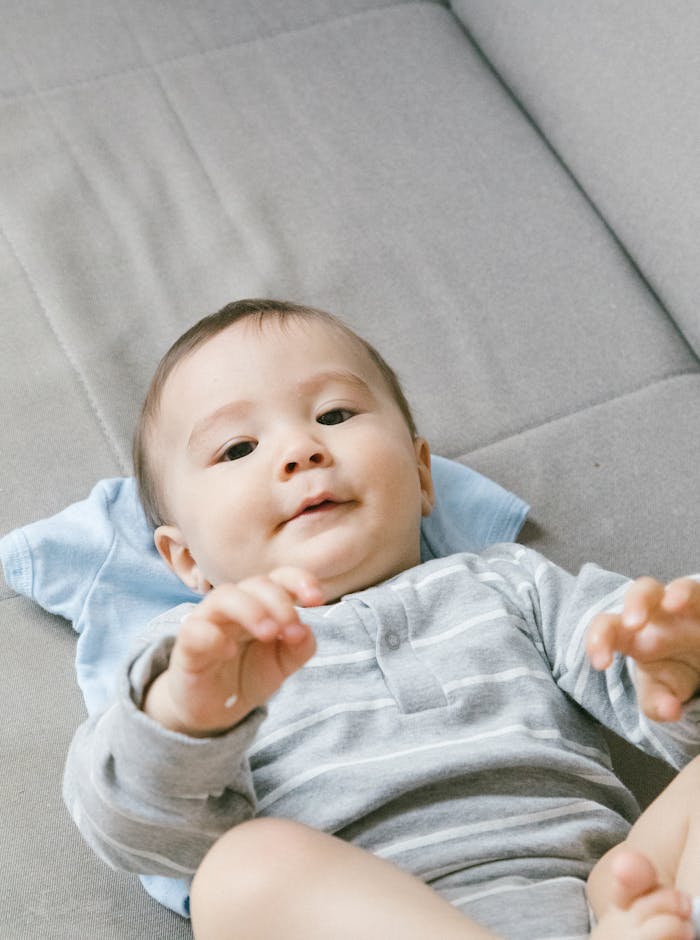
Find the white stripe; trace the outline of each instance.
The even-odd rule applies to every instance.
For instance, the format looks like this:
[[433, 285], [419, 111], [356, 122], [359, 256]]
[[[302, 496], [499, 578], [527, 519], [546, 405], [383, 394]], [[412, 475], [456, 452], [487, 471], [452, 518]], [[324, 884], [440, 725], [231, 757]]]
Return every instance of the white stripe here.
[[574, 689], [573, 696], [576, 701], [580, 703], [583, 696], [583, 692], [588, 682], [593, 667], [589, 660], [585, 659], [582, 664], [581, 670], [577, 678]]
[[681, 722], [673, 723], [666, 723], [664, 730], [666, 735], [675, 741], [679, 741], [681, 745], [698, 745], [700, 742], [700, 729], [695, 721], [689, 721], [682, 718]]
[[[452, 574], [461, 573], [469, 569], [464, 565], [453, 565], [432, 573], [419, 581], [412, 581], [408, 579], [402, 579], [396, 583], [392, 583], [388, 585], [391, 589], [396, 591], [410, 589], [419, 590], [427, 584], [433, 581], [447, 577]], [[481, 582], [501, 582], [505, 583], [506, 579], [501, 575], [495, 572], [487, 572], [479, 574], [475, 572], [472, 572], [474, 578]]]
[[624, 695], [624, 687], [618, 676], [618, 678], [610, 684], [609, 691], [609, 696], [611, 704], [614, 706], [617, 701]]
[[511, 555], [493, 555], [483, 556], [483, 561], [485, 565], [502, 563], [514, 565], [521, 571], [521, 567], [518, 563], [523, 556], [527, 553], [527, 549], [521, 546]]
[[553, 681], [551, 673], [547, 672], [530, 669], [526, 667], [516, 667], [499, 673], [487, 674], [482, 674], [448, 682], [443, 684], [444, 691], [449, 692], [456, 689], [473, 685], [506, 682], [524, 677], [529, 677], [546, 681], [552, 683]]
[[[133, 813], [126, 809], [115, 800], [113, 793], [108, 786], [103, 786], [101, 777], [92, 766], [90, 772], [90, 782], [95, 792], [103, 804], [112, 813], [141, 826], [146, 825], [158, 827], [162, 824], [156, 820], [144, 819], [143, 815]], [[217, 794], [207, 791], [200, 793], [180, 794], [179, 798], [185, 800], [192, 800], [205, 801], [217, 796]], [[212, 831], [198, 828], [197, 833], [215, 840], [223, 834], [221, 830]]]
[[128, 856], [146, 859], [167, 867], [180, 874], [193, 875], [197, 869], [179, 865], [168, 858], [157, 853], [139, 850], [120, 842], [109, 836], [99, 828], [92, 818], [85, 812], [84, 807], [74, 807], [74, 818], [80, 829], [84, 819], [88, 821], [91, 833], [96, 834], [102, 842], [115, 848], [119, 851]]
[[638, 730], [647, 740], [653, 744], [666, 762], [675, 767], [675, 760], [668, 750], [663, 746], [661, 742], [651, 729], [649, 725], [649, 721], [644, 714], [640, 714], [639, 719]]
[[537, 938], [537, 940], [588, 940], [591, 934], [587, 933], [586, 934], [566, 935], [562, 936], [541, 938]]
[[473, 627], [484, 623], [503, 618], [504, 620], [521, 622], [519, 619], [505, 614], [502, 608], [478, 615], [460, 623], [453, 627], [440, 633], [415, 639], [411, 638], [411, 645], [416, 649], [422, 648], [448, 640]]
[[305, 718], [284, 726], [269, 734], [259, 739], [248, 749], [247, 754], [251, 757], [266, 747], [302, 730], [342, 714], [357, 712], [370, 712], [389, 707], [398, 708], [395, 698], [384, 698], [373, 700], [336, 704]]
[[327, 773], [375, 763], [391, 762], [399, 758], [457, 746], [472, 745], [477, 742], [515, 734], [520, 734], [539, 740], [555, 740], [562, 741], [573, 750], [590, 755], [594, 755], [606, 765], [608, 761], [605, 755], [596, 749], [575, 743], [564, 738], [557, 729], [532, 729], [520, 724], [515, 724], [489, 731], [482, 732], [463, 738], [442, 741], [369, 757], [323, 764], [305, 771], [289, 779], [258, 801], [258, 810], [265, 809], [284, 796], [308, 782]]
[[453, 905], [457, 906], [475, 901], [490, 896], [512, 891], [529, 890], [544, 886], [548, 886], [555, 882], [569, 881], [573, 882], [578, 886], [583, 887], [585, 883], [580, 879], [570, 876], [561, 876], [563, 877], [549, 879], [542, 881], [538, 881], [527, 879], [524, 883], [497, 885], [486, 890], [478, 891], [472, 894], [465, 895], [449, 902]]
[[549, 573], [553, 568], [553, 566], [546, 562], [542, 562], [536, 569], [534, 575], [534, 580], [537, 587], [539, 588], [542, 577]]
[[627, 790], [624, 784], [612, 774], [577, 773], [577, 776], [590, 782], [617, 789]]
[[374, 851], [375, 855], [384, 858], [391, 858], [406, 852], [432, 845], [487, 832], [499, 832], [527, 825], [531, 826], [539, 823], [571, 816], [602, 811], [603, 807], [593, 801], [580, 800], [560, 807], [475, 823], [453, 827], [410, 839], [400, 841]]
[[418, 581], [413, 581], [407, 578], [394, 583], [390, 583], [389, 587], [393, 590], [413, 589], [418, 590], [430, 582], [441, 579], [457, 572], [461, 573], [465, 571], [465, 565], [453, 565], [443, 568], [430, 574]]
[[615, 605], [621, 602], [622, 597], [626, 592], [629, 586], [629, 581], [596, 602], [580, 619], [567, 646], [568, 652], [565, 662], [567, 668], [572, 669], [580, 653], [583, 636], [593, 617], [604, 610], [614, 610]]
[[475, 574], [475, 578], [479, 581], [484, 583], [493, 582], [499, 582], [506, 583], [506, 579], [498, 573], [494, 572], [490, 572], [486, 573], [480, 574]]
[[315, 656], [305, 664], [302, 668], [306, 669], [319, 668], [324, 668], [329, 666], [340, 665], [363, 662], [376, 659], [376, 654], [374, 650], [362, 650], [360, 651], [343, 654], [320, 656]]

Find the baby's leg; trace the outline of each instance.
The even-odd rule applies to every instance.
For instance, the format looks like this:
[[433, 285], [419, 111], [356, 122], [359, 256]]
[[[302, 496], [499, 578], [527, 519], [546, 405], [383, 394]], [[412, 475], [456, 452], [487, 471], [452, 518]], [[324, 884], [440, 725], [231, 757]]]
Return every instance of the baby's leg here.
[[661, 888], [679, 889], [692, 897], [700, 896], [700, 802], [697, 797], [700, 790], [700, 759], [696, 758], [680, 773], [641, 816], [632, 828], [625, 842], [608, 853], [592, 870], [588, 883], [588, 896], [594, 911], [600, 920], [610, 908], [619, 908], [620, 879], [631, 879], [627, 896], [640, 898]]
[[358, 940], [384, 940], [388, 937], [416, 940], [439, 936], [442, 940], [495, 940], [495, 935], [471, 921], [416, 878], [361, 849], [294, 822], [277, 819], [258, 819], [237, 826], [216, 843], [204, 860], [194, 880], [191, 896], [192, 924], [196, 940], [278, 940], [279, 936], [294, 940]]

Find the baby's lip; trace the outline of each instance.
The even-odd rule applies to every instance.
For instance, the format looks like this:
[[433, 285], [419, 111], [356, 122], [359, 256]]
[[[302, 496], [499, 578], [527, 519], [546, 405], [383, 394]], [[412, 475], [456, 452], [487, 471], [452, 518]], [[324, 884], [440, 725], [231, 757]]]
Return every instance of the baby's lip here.
[[337, 506], [344, 504], [349, 501], [338, 499], [334, 494], [327, 492], [323, 492], [307, 498], [300, 503], [293, 514], [284, 522], [289, 522], [302, 516], [325, 511], [332, 509]]

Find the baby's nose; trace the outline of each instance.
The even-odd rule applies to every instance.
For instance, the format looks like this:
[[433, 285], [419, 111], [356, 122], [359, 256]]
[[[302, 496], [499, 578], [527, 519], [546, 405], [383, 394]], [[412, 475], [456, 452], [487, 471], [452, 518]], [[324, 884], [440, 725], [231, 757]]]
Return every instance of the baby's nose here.
[[282, 461], [283, 475], [288, 476], [293, 474], [300, 470], [325, 466], [330, 463], [330, 455], [323, 445], [318, 442], [308, 440], [304, 442], [299, 442], [287, 449]]
[[325, 462], [323, 454], [319, 451], [310, 454], [305, 460], [291, 460], [286, 463], [285, 467], [285, 471], [287, 474], [291, 474], [306, 464], [309, 465], [323, 465]]

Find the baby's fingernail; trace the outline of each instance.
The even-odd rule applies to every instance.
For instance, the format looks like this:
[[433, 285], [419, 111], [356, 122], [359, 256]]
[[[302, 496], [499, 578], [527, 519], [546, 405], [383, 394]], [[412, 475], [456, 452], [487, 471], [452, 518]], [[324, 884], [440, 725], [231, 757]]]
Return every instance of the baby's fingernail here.
[[607, 667], [608, 663], [608, 659], [607, 655], [603, 652], [599, 651], [594, 651], [591, 655], [591, 661], [593, 666], [598, 670], [603, 670]]
[[293, 623], [286, 626], [283, 631], [283, 635], [284, 639], [290, 642], [298, 642], [306, 635], [306, 629], [304, 625], [297, 623]]
[[645, 620], [645, 613], [640, 610], [632, 610], [624, 613], [622, 619], [623, 625], [628, 628], [635, 628], [641, 626]]
[[259, 630], [263, 635], [271, 637], [275, 636], [278, 632], [278, 624], [270, 618], [265, 618], [259, 622], [258, 627]]

